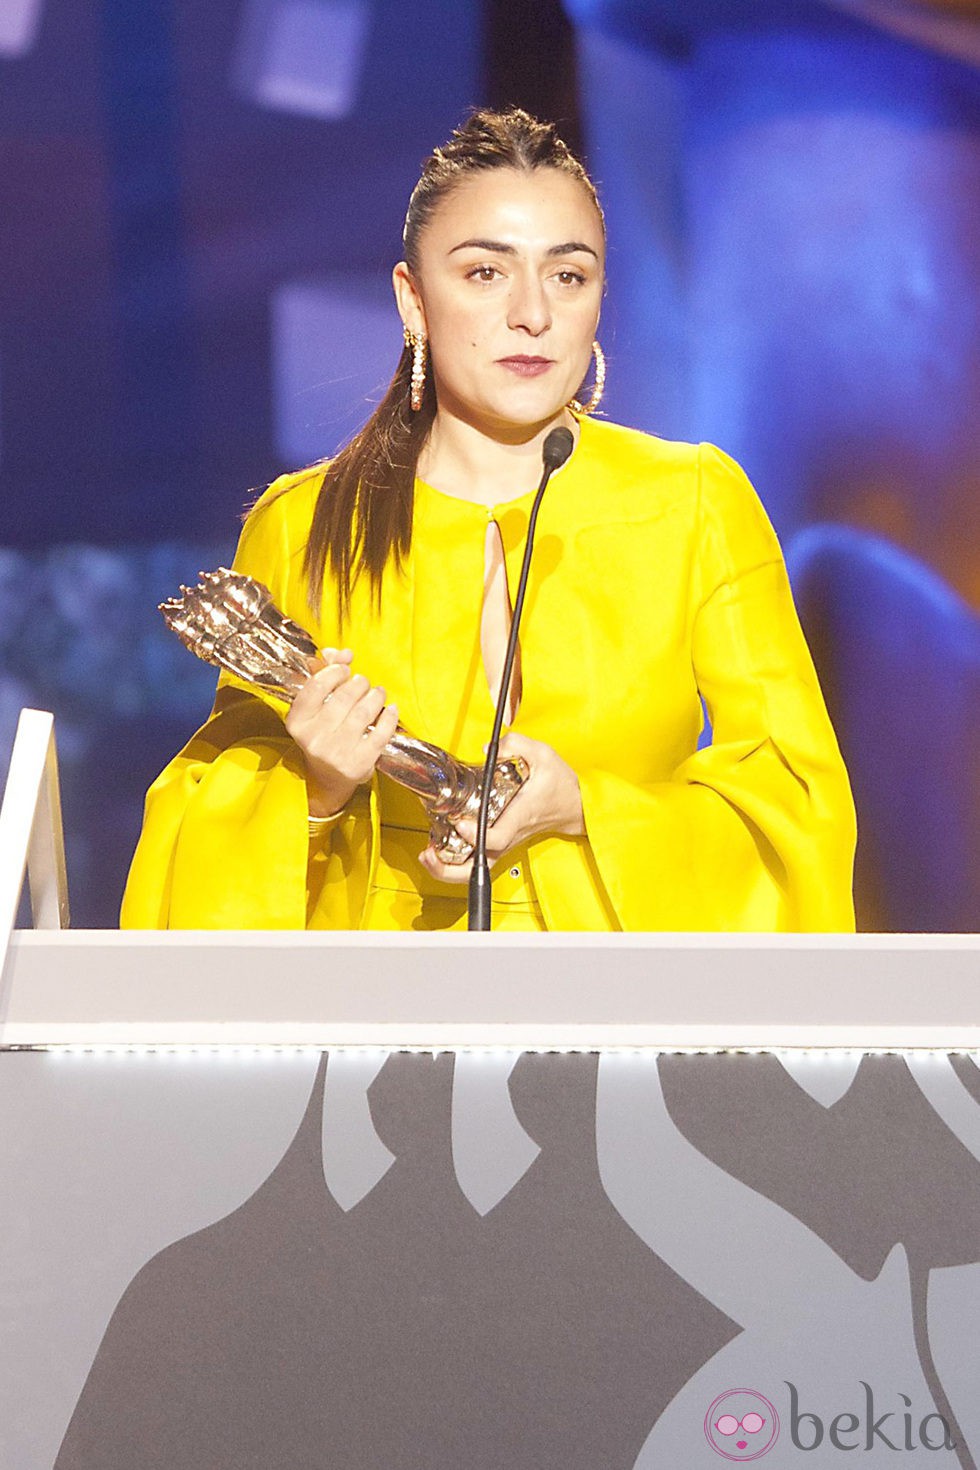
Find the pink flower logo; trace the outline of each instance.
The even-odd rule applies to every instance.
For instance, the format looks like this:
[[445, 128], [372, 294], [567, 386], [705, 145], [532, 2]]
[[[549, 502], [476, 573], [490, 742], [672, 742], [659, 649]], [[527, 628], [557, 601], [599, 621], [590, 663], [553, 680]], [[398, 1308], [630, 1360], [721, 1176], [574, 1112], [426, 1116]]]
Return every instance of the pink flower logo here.
[[723, 1457], [737, 1463], [744, 1463], [759, 1459], [769, 1451], [775, 1443], [779, 1432], [779, 1417], [773, 1404], [763, 1395], [752, 1389], [730, 1389], [719, 1395], [711, 1404], [705, 1416], [704, 1431], [709, 1443]]

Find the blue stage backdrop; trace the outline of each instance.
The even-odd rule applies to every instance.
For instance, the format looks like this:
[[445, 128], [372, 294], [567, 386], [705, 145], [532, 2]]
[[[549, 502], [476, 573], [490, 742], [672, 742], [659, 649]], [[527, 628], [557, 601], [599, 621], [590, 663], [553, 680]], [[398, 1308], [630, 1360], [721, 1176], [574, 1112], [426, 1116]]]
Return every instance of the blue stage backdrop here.
[[[163, 632], [154, 604], [204, 567], [228, 559], [252, 487], [333, 450], [358, 424], [393, 370], [401, 336], [388, 285], [406, 200], [422, 157], [488, 91], [484, 36], [501, 34], [499, 0], [209, 0], [0, 0], [0, 760], [23, 703], [54, 709], [60, 746], [75, 923], [112, 924], [147, 782], [206, 714], [214, 678]], [[609, 415], [664, 436], [715, 440], [745, 464], [776, 523], [854, 783], [860, 816], [859, 911], [862, 928], [963, 930], [980, 927], [980, 705], [977, 242], [980, 232], [980, 38], [968, 6], [864, 0], [564, 0], [576, 36], [581, 135], [604, 198], [612, 241], [609, 294], [601, 333], [610, 363]], [[520, 7], [509, 0], [514, 49], [522, 46]]]

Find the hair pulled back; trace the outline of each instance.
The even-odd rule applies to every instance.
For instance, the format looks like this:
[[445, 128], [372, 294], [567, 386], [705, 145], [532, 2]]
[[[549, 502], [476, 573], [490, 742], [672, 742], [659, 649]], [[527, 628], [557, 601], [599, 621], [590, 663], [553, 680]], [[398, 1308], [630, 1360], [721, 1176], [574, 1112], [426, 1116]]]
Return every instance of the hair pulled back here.
[[[435, 416], [436, 404], [432, 375], [428, 373], [421, 410], [413, 411], [410, 404], [412, 353], [406, 346], [385, 395], [363, 427], [327, 465], [315, 508], [304, 560], [310, 606], [318, 611], [328, 565], [336, 581], [341, 617], [349, 610], [351, 591], [358, 576], [365, 572], [379, 601], [383, 570], [392, 556], [399, 564], [410, 548], [417, 462]], [[500, 168], [528, 171], [545, 167], [558, 169], [581, 182], [603, 217], [594, 186], [584, 168], [558, 135], [554, 124], [539, 121], [517, 107], [503, 112], [475, 110], [443, 147], [436, 148], [423, 164], [421, 176], [411, 195], [403, 231], [404, 260], [417, 276], [420, 237], [438, 206], [462, 181], [479, 172]]]

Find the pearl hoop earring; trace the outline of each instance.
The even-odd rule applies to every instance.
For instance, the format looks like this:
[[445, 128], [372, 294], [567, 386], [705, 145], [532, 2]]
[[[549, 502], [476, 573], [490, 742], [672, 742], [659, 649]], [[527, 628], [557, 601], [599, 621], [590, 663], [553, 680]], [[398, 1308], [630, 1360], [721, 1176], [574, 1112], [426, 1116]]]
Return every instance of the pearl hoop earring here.
[[604, 392], [606, 377], [606, 361], [599, 342], [595, 340], [592, 345], [595, 368], [594, 384], [588, 402], [584, 404], [575, 398], [567, 406], [577, 413], [584, 415], [595, 412], [600, 404]]

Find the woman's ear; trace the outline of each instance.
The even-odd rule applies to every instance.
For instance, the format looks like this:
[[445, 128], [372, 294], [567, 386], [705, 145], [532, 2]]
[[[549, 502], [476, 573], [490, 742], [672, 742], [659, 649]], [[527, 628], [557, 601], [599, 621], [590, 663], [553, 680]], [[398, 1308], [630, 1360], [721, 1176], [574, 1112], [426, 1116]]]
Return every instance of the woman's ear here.
[[401, 261], [393, 268], [392, 281], [397, 306], [403, 325], [411, 332], [426, 335], [426, 328], [424, 308], [421, 297], [406, 261]]

